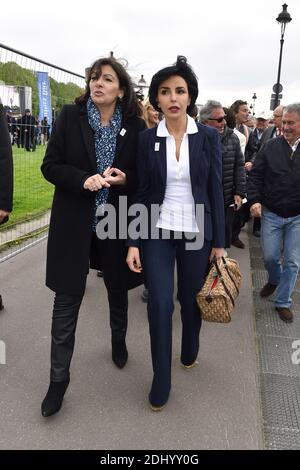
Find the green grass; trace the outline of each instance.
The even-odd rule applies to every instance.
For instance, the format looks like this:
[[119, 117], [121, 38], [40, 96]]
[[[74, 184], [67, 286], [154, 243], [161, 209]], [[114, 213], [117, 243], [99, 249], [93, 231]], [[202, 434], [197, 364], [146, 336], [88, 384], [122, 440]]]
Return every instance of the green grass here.
[[13, 149], [14, 173], [14, 187], [13, 210], [10, 216], [9, 222], [2, 227], [4, 229], [11, 224], [32, 218], [44, 212], [51, 207], [54, 188], [52, 184], [48, 183], [44, 178], [40, 170], [41, 163], [45, 153], [45, 147], [37, 146], [36, 152], [28, 152], [22, 148], [17, 148], [14, 144]]

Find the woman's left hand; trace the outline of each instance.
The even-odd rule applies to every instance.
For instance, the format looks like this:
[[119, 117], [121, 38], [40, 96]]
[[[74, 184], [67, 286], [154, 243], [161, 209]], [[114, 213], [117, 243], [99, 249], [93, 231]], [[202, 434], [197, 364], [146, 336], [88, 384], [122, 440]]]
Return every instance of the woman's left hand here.
[[111, 168], [109, 167], [104, 171], [103, 176], [107, 182], [111, 185], [125, 185], [126, 181], [126, 174], [117, 168]]
[[223, 256], [224, 258], [225, 250], [224, 248], [212, 248], [212, 250], [210, 256], [210, 260], [212, 260], [214, 256], [217, 260], [222, 258]]

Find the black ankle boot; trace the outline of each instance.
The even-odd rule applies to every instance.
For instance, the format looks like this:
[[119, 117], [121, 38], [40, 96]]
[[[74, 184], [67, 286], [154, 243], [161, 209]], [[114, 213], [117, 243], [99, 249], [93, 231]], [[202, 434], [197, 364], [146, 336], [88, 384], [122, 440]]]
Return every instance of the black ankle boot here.
[[113, 333], [112, 334], [112, 359], [116, 366], [121, 369], [124, 368], [128, 358], [128, 352], [126, 347], [125, 336], [123, 333], [120, 337], [120, 335]]
[[55, 382], [51, 381], [49, 387], [47, 394], [42, 403], [41, 408], [42, 416], [47, 417], [52, 415], [59, 411], [61, 407], [65, 392], [66, 392], [70, 380], [68, 379], [67, 381], [59, 382]]

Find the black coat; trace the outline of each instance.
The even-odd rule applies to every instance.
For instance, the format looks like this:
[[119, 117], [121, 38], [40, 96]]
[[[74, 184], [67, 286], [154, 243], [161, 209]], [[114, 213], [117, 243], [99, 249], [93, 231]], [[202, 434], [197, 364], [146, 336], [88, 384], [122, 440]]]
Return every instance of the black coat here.
[[300, 144], [294, 152], [283, 136], [267, 140], [257, 155], [254, 166], [249, 176], [248, 191], [248, 198], [249, 204], [260, 203], [264, 205], [271, 211], [283, 218], [292, 217], [296, 216], [300, 214]]
[[30, 137], [31, 141], [32, 140], [34, 139], [35, 131], [35, 127], [37, 124], [37, 122], [34, 116], [25, 114], [21, 119], [20, 122], [20, 133], [22, 142], [23, 142]]
[[224, 132], [221, 137], [222, 157], [222, 171], [224, 200], [225, 208], [234, 202], [234, 195], [238, 195], [243, 198], [246, 194], [246, 175], [244, 166], [245, 164], [245, 160], [243, 155], [238, 137], [234, 133], [234, 131], [226, 126]]
[[[105, 281], [115, 286], [122, 284], [126, 288], [134, 287], [142, 282], [141, 277], [130, 271], [126, 264], [126, 240], [109, 240], [101, 242], [103, 247], [102, 253], [97, 249], [96, 244], [92, 243], [93, 237], [92, 224], [94, 213], [95, 194], [82, 188], [86, 179], [97, 172], [93, 130], [89, 127], [86, 104], [80, 106], [74, 105], [68, 105], [64, 106], [54, 125], [41, 169], [45, 178], [55, 185], [55, 190], [51, 215], [48, 242], [46, 284], [52, 291], [72, 294], [83, 294], [90, 261], [92, 268], [102, 269], [102, 260], [108, 268], [105, 273]], [[113, 205], [118, 210], [119, 196], [129, 195], [136, 186], [136, 159], [138, 136], [139, 131], [145, 127], [144, 123], [141, 119], [134, 117], [127, 120], [123, 119], [121, 126], [121, 131], [117, 138], [117, 144], [113, 165], [126, 173], [127, 181], [125, 186], [111, 186], [107, 202]]]
[[41, 134], [43, 134], [47, 136], [48, 137], [49, 137], [50, 131], [50, 126], [47, 120], [48, 119], [43, 119], [41, 122]]
[[277, 130], [276, 126], [271, 126], [273, 127], [268, 127], [263, 133], [260, 142], [260, 146], [261, 146], [267, 141], [272, 138], [275, 138], [277, 134], [276, 135]]
[[13, 190], [13, 168], [12, 151], [10, 138], [6, 119], [3, 112], [3, 108], [0, 103], [0, 209], [11, 213], [12, 208]]
[[255, 160], [256, 154], [258, 150], [258, 148], [255, 137], [253, 133], [245, 124], [242, 124], [238, 126], [238, 130], [246, 136], [247, 142], [245, 150], [245, 162], [250, 162], [253, 164]]

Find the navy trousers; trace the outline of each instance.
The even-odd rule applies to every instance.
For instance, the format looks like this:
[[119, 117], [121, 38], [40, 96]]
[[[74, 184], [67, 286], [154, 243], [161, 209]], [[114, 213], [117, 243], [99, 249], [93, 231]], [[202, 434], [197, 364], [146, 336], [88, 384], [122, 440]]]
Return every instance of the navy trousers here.
[[177, 240], [173, 239], [167, 240], [161, 239], [157, 240], [144, 240], [142, 244], [143, 256], [143, 266], [149, 292], [148, 305], [148, 316], [150, 332], [152, 361], [154, 375], [149, 400], [153, 406], [162, 406], [168, 399], [171, 385], [172, 335], [172, 316], [174, 309], [173, 297], [174, 289], [174, 280], [175, 260], [177, 265], [178, 289], [178, 297], [181, 307], [182, 333], [181, 354], [181, 362], [185, 365], [190, 365], [196, 360], [199, 348], [199, 336], [201, 325], [201, 317], [196, 302], [196, 295], [203, 285], [205, 275], [208, 267], [211, 248], [211, 242], [205, 241], [203, 248], [199, 250], [186, 250], [186, 239]]

